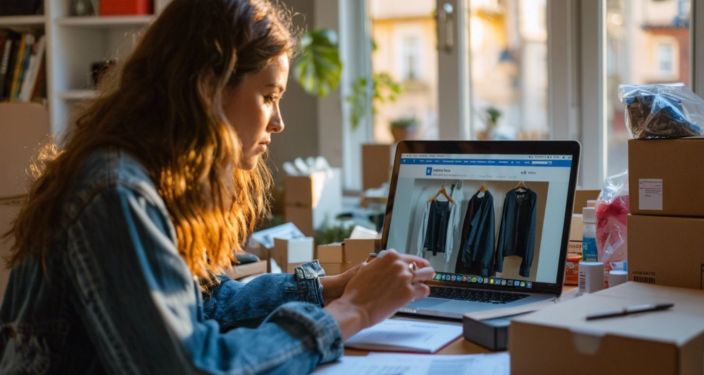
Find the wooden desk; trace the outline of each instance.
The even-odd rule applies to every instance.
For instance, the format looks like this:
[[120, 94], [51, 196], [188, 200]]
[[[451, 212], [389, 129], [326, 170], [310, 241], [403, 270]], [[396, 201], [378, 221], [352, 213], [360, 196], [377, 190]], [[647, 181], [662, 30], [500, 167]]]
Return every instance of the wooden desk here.
[[[463, 336], [460, 337], [436, 353], [441, 355], [444, 354], [448, 355], [453, 354], [474, 354], [491, 353], [491, 351], [478, 345], [465, 340]], [[562, 297], [557, 301], [575, 298], [576, 287], [574, 286], [563, 286]], [[351, 349], [345, 348], [345, 355], [356, 356], [362, 356], [367, 355], [370, 351]], [[461, 322], [457, 322], [457, 324], [462, 324]], [[420, 320], [424, 319], [418, 318]]]
[[[475, 354], [490, 353], [491, 351], [471, 342], [467, 341], [462, 337], [460, 337], [436, 353], [434, 354], [448, 354]], [[362, 356], [367, 355], [370, 351], [351, 349], [345, 348], [345, 355], [352, 356]]]

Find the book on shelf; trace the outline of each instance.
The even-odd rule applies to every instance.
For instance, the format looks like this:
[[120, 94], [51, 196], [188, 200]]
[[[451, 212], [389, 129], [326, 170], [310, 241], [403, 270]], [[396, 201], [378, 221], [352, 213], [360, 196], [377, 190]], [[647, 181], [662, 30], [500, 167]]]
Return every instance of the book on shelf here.
[[2, 57], [0, 59], [0, 101], [9, 99], [9, 91], [11, 87], [12, 77], [14, 70], [14, 63], [21, 38], [21, 34], [10, 30], [8, 30], [2, 34], [5, 40]]
[[10, 30], [0, 31], [0, 101], [22, 101], [27, 102], [33, 99], [36, 93], [41, 93], [44, 83], [39, 81], [45, 79], [45, 73], [40, 71], [45, 68], [45, 59], [46, 41], [44, 36], [36, 36], [30, 32], [18, 33]]
[[19, 101], [27, 102], [31, 100], [34, 89], [37, 84], [37, 79], [42, 59], [43, 60], [45, 48], [45, 37], [41, 36], [37, 42], [32, 47], [28, 67], [24, 75], [22, 85], [19, 94]]

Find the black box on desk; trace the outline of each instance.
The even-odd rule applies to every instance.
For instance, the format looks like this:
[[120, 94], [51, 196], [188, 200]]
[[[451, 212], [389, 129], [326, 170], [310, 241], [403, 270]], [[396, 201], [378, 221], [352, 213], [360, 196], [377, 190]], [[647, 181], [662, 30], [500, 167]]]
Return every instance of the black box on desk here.
[[508, 328], [513, 318], [527, 314], [528, 312], [508, 316], [485, 319], [474, 319], [466, 315], [463, 318], [463, 337], [467, 340], [490, 350], [495, 351], [506, 350], [508, 345]]

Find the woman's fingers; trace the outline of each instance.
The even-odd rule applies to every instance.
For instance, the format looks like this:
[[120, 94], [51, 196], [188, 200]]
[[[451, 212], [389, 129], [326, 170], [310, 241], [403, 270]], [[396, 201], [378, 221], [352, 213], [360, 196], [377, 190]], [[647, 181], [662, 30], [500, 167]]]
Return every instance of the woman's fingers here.
[[413, 281], [415, 282], [419, 282], [432, 280], [432, 279], [435, 274], [435, 270], [431, 267], [424, 267], [417, 270], [414, 275]]

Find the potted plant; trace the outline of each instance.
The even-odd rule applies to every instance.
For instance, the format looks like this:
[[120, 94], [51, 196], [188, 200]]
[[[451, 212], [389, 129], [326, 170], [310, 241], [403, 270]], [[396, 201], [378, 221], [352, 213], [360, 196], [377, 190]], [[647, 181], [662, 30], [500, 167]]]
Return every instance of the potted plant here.
[[398, 142], [402, 140], [411, 139], [415, 138], [416, 133], [418, 125], [418, 120], [414, 117], [401, 117], [391, 121], [389, 124], [392, 135], [395, 141]]

